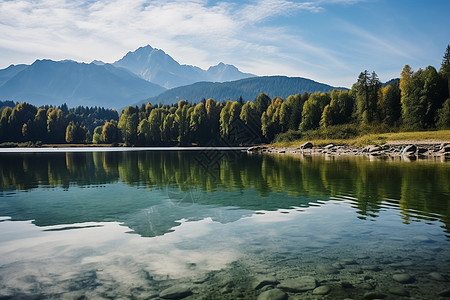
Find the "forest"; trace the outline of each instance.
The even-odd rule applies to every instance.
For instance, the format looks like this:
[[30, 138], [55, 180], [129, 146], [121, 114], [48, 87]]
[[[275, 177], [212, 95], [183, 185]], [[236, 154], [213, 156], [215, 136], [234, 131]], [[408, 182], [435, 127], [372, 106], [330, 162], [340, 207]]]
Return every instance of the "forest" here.
[[122, 144], [129, 146], [168, 146], [179, 145], [183, 146], [198, 145], [208, 146], [219, 145], [248, 145], [300, 138], [303, 133], [313, 130], [319, 130], [330, 137], [352, 137], [368, 131], [380, 132], [446, 129], [450, 127], [450, 46], [448, 44], [439, 71], [431, 66], [414, 71], [409, 65], [405, 65], [400, 74], [400, 78], [383, 85], [375, 72], [362, 71], [350, 90], [335, 90], [325, 93], [318, 92], [311, 94], [307, 93], [292, 95], [284, 99], [277, 97], [271, 99], [265, 94], [258, 95], [254, 101], [245, 101], [241, 97], [235, 101], [218, 102], [212, 99], [203, 99], [198, 103], [192, 103], [182, 100], [172, 105], [156, 105], [128, 106], [119, 113], [112, 109], [80, 107], [68, 109], [66, 105], [59, 107], [38, 107], [25, 103], [19, 103], [13, 107], [7, 106], [2, 109], [0, 121], [0, 143], [15, 142], [49, 143], [53, 144], [64, 143]]

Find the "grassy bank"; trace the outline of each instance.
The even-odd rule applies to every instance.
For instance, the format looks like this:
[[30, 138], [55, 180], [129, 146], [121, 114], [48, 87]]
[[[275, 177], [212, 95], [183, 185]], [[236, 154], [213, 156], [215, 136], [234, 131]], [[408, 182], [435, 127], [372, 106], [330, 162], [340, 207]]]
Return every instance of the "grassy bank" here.
[[384, 144], [389, 142], [414, 141], [425, 141], [446, 142], [450, 142], [450, 130], [440, 130], [438, 131], [430, 131], [408, 132], [380, 133], [370, 133], [359, 136], [346, 138], [328, 138], [314, 137], [314, 135], [308, 135], [299, 139], [294, 140], [276, 141], [270, 145], [274, 147], [297, 147], [307, 141], [311, 141], [314, 145], [323, 146], [332, 143], [338, 145], [351, 145], [355, 146], [376, 145]]

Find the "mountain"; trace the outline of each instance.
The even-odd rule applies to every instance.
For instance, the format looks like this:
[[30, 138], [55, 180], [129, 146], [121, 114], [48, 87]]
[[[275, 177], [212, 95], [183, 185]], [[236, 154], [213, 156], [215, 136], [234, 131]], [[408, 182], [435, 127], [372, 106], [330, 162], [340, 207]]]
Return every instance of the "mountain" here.
[[149, 44], [132, 52], [128, 52], [123, 58], [113, 63], [113, 66], [125, 68], [144, 79], [162, 86], [166, 88], [172, 88], [191, 84], [196, 82], [203, 81], [221, 82], [241, 79], [255, 76], [255, 75], [240, 72], [235, 66], [220, 63], [216, 66], [212, 66], [208, 70], [204, 70], [198, 67], [187, 65], [181, 65], [162, 50], [153, 48]]
[[278, 96], [286, 99], [289, 95], [300, 94], [306, 92], [310, 93], [319, 92], [328, 92], [334, 89], [344, 89], [316, 82], [312, 80], [299, 77], [271, 76], [253, 77], [230, 82], [219, 83], [205, 82], [200, 82], [190, 85], [176, 88], [168, 90], [159, 95], [138, 103], [138, 105], [148, 102], [155, 104], [172, 104], [182, 100], [198, 103], [203, 98], [207, 99], [211, 98], [217, 101], [230, 100], [236, 100], [242, 96], [245, 101], [253, 101], [260, 93], [264, 93], [272, 98]]
[[392, 79], [384, 83], [382, 83], [383, 88], [384, 87], [388, 85], [399, 85], [400, 82], [400, 78], [396, 78]]
[[98, 65], [94, 63], [89, 64], [67, 61], [37, 60], [31, 65], [12, 66], [0, 71], [0, 77], [5, 80], [0, 86], [0, 100], [11, 100], [19, 102], [26, 102], [36, 105], [59, 105], [65, 103], [70, 107], [79, 106], [100, 106], [118, 109], [127, 105], [149, 97], [158, 95], [165, 90], [163, 87], [149, 82], [140, 78], [127, 70], [115, 67], [110, 64]]
[[19, 64], [21, 65], [10, 65], [9, 67], [0, 70], [0, 86], [1, 86], [7, 81], [16, 75], [20, 72], [27, 68], [28, 66], [24, 64]]

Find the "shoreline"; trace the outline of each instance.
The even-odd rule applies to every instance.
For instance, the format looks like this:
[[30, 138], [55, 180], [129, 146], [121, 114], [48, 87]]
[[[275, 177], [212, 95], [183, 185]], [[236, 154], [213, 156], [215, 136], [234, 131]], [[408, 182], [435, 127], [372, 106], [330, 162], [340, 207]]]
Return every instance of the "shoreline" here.
[[246, 152], [251, 153], [300, 154], [316, 155], [339, 156], [357, 156], [380, 157], [398, 157], [412, 160], [413, 159], [441, 158], [445, 160], [450, 160], [450, 141], [433, 140], [413, 141], [409, 140], [407, 141], [391, 141], [381, 145], [370, 145], [359, 147], [360, 146], [340, 145], [330, 144], [323, 146], [315, 146], [310, 142], [306, 142], [298, 147], [273, 147], [269, 145], [264, 145], [249, 147]]

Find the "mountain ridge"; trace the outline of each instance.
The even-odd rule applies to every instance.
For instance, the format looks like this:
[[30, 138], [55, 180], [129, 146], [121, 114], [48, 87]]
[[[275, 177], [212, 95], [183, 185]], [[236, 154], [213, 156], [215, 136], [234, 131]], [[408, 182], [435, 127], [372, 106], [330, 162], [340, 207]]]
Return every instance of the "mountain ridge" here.
[[75, 62], [67, 60], [57, 61], [42, 59], [35, 62], [9, 77], [0, 87], [0, 100], [24, 101], [36, 105], [59, 105], [66, 102], [69, 106], [101, 106], [115, 108], [120, 108], [139, 99], [149, 98], [149, 94], [156, 95], [165, 90], [164, 88], [140, 78], [127, 70], [114, 67], [110, 64], [100, 65]]
[[247, 78], [235, 81], [218, 83], [216, 82], [198, 82], [191, 85], [170, 89], [158, 95], [136, 103], [138, 105], [149, 102], [153, 104], [172, 104], [184, 100], [195, 103], [199, 102], [204, 98], [206, 99], [211, 98], [217, 101], [236, 100], [241, 97], [246, 101], [252, 101], [261, 93], [266, 93], [270, 98], [279, 97], [286, 99], [288, 96], [296, 94], [320, 92], [328, 92], [334, 89], [347, 89], [342, 87], [335, 87], [308, 79], [299, 77], [278, 76], [266, 76]]
[[127, 69], [137, 75], [144, 79], [162, 86], [168, 89], [191, 84], [196, 82], [205, 81], [219, 82], [236, 80], [251, 77], [255, 77], [255, 75], [247, 73], [240, 72], [239, 69], [232, 65], [228, 65], [221, 62], [218, 65], [209, 67], [207, 71], [196, 66], [180, 64], [177, 61], [160, 49], [152, 48], [149, 44], [133, 51], [129, 51], [126, 55], [119, 60], [113, 63], [114, 66], [118, 66]]

